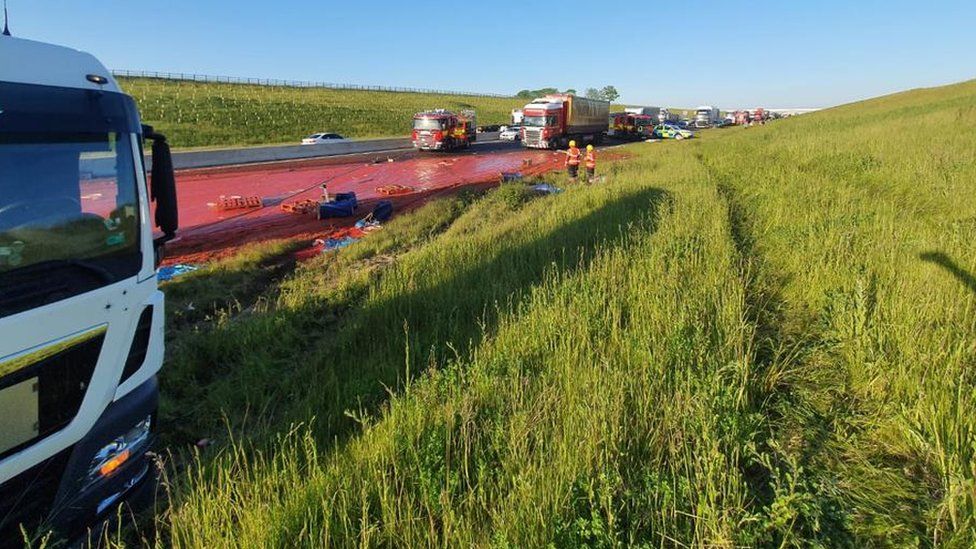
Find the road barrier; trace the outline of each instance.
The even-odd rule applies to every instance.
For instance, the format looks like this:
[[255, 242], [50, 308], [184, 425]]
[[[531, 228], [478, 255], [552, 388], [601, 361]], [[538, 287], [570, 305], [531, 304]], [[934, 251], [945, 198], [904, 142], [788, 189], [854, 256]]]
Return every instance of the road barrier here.
[[[285, 145], [192, 151], [174, 151], [172, 154], [174, 169], [181, 170], [280, 161], [296, 160], [349, 154], [372, 153], [407, 149], [412, 147], [411, 139], [407, 137], [358, 140], [351, 140], [313, 145]], [[479, 133], [479, 141], [489, 142], [498, 140], [498, 132]], [[151, 155], [146, 155], [146, 170], [151, 169]], [[106, 159], [105, 170], [114, 170], [114, 166]]]

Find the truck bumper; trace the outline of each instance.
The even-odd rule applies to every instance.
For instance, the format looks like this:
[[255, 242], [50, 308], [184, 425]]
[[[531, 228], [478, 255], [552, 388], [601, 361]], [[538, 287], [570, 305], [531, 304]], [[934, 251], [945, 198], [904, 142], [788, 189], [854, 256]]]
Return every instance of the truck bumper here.
[[[5, 519], [0, 528], [0, 547], [20, 546], [19, 524], [23, 524], [29, 534], [53, 530], [61, 538], [75, 539], [85, 536], [87, 529], [98, 526], [100, 521], [114, 516], [117, 505], [127, 500], [136, 508], [142, 499], [147, 501], [154, 494], [156, 474], [155, 466], [147, 454], [152, 445], [156, 411], [158, 406], [158, 383], [155, 376], [117, 401], [110, 404], [86, 436], [69, 449], [4, 484], [0, 489], [3, 496], [22, 500], [35, 498], [33, 477], [44, 475], [50, 479], [54, 495], [43, 507], [34, 506], [31, 516], [19, 516], [15, 513]], [[150, 416], [150, 432], [144, 444], [132, 447], [127, 459], [111, 473], [92, 480], [89, 475], [95, 455], [104, 447], [131, 430], [134, 426]], [[21, 488], [20, 493], [6, 493]]]

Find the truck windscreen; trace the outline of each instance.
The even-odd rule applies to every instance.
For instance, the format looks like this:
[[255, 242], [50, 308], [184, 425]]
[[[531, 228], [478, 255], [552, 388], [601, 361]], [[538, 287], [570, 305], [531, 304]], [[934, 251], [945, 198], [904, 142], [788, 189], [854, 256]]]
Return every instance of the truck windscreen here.
[[414, 130], [443, 130], [443, 122], [441, 119], [433, 118], [414, 118]]
[[131, 141], [139, 122], [130, 99], [118, 93], [5, 83], [0, 83], [0, 317], [70, 297], [135, 275], [143, 262], [139, 245], [140, 216], [135, 158]]
[[558, 117], [555, 115], [551, 115], [547, 116], [524, 116], [522, 124], [523, 126], [538, 127], [558, 125]]

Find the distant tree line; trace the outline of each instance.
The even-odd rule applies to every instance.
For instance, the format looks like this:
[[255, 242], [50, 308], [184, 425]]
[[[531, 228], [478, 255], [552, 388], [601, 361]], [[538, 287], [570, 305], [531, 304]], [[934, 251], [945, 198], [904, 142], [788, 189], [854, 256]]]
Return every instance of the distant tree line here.
[[[572, 88], [561, 91], [556, 88], [549, 87], [534, 90], [522, 89], [515, 96], [526, 99], [532, 99], [546, 95], [563, 93], [577, 95], [577, 90]], [[620, 95], [614, 86], [608, 85], [601, 89], [589, 88], [584, 93], [585, 97], [595, 99], [600, 99], [610, 101], [615, 101]]]

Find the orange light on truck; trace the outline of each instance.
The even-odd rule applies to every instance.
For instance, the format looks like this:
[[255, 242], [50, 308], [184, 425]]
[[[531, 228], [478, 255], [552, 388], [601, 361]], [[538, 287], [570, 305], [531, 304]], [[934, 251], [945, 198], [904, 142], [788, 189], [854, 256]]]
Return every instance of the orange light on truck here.
[[127, 449], [105, 462], [99, 469], [99, 473], [102, 477], [106, 477], [110, 475], [125, 463], [130, 458], [130, 451]]

